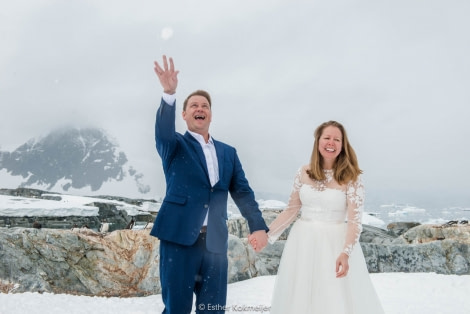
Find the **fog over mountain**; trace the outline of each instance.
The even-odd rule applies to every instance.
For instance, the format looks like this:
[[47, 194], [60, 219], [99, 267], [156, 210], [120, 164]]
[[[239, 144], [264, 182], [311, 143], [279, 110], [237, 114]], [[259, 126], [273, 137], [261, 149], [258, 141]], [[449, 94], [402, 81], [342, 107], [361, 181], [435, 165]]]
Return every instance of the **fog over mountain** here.
[[[325, 0], [289, 2], [268, 0], [248, 1], [149, 1], [22, 0], [0, 2], [0, 150], [12, 152], [29, 139], [44, 135], [60, 126], [99, 127], [116, 138], [129, 163], [144, 175], [151, 190], [147, 195], [157, 199], [165, 194], [165, 180], [160, 158], [155, 149], [154, 129], [155, 113], [160, 102], [162, 89], [153, 70], [154, 59], [161, 62], [163, 53], [174, 58], [178, 75], [176, 131], [184, 133], [187, 127], [181, 117], [182, 103], [187, 95], [197, 89], [205, 89], [212, 95], [213, 111], [210, 133], [213, 137], [236, 148], [249, 182], [257, 198], [288, 201], [296, 170], [309, 161], [315, 128], [324, 121], [337, 120], [346, 127], [350, 141], [357, 153], [366, 189], [366, 205], [399, 203], [410, 204], [421, 208], [470, 207], [469, 155], [470, 147], [464, 140], [470, 137], [469, 115], [470, 91], [470, 42], [467, 38], [470, 27], [470, 0], [363, 1]], [[121, 181], [108, 181], [100, 187], [102, 193], [139, 198], [135, 183], [123, 185], [129, 175]], [[20, 175], [11, 176], [4, 167], [0, 172], [0, 187], [15, 188], [27, 180]]]
[[132, 179], [139, 192], [144, 194], [150, 192], [150, 187], [142, 182], [144, 176], [131, 166], [125, 153], [120, 150], [118, 143], [107, 135], [104, 130], [96, 128], [89, 128], [81, 129], [64, 127], [50, 132], [47, 136], [40, 138], [32, 138], [11, 152], [5, 151], [0, 151], [0, 170], [4, 169], [12, 176], [21, 176], [20, 187], [40, 187], [48, 190], [63, 191], [86, 188], [92, 191], [99, 191], [104, 183], [112, 181], [119, 182]]

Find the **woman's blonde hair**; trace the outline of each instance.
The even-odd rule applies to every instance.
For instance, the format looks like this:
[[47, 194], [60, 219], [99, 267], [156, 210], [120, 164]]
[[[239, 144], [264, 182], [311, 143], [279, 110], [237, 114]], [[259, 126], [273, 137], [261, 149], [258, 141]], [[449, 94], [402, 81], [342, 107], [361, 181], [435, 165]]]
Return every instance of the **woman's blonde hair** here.
[[322, 166], [323, 162], [323, 158], [320, 153], [319, 146], [319, 140], [325, 128], [331, 126], [336, 127], [342, 132], [342, 148], [340, 153], [336, 159], [333, 166], [334, 174], [334, 179], [340, 184], [345, 184], [351, 181], [356, 181], [358, 177], [362, 172], [362, 171], [359, 167], [356, 154], [349, 142], [345, 128], [339, 122], [333, 121], [323, 122], [315, 131], [314, 136], [315, 137], [312, 155], [311, 154], [310, 169], [306, 172], [312, 180], [325, 180], [326, 178]]

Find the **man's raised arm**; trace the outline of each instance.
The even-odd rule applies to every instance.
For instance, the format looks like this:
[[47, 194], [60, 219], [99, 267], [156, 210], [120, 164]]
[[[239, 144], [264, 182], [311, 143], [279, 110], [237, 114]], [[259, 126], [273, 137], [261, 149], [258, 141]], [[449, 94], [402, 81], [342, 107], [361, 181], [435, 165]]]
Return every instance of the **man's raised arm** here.
[[175, 127], [175, 106], [174, 99], [178, 81], [177, 76], [180, 71], [175, 71], [174, 66], [173, 59], [169, 57], [169, 64], [166, 56], [164, 54], [163, 59], [163, 69], [158, 62], [154, 61], [154, 70], [163, 88], [163, 99], [159, 108], [157, 111], [155, 127], [155, 137], [157, 150], [164, 162], [164, 167], [167, 166], [165, 162], [172, 154], [176, 146]]

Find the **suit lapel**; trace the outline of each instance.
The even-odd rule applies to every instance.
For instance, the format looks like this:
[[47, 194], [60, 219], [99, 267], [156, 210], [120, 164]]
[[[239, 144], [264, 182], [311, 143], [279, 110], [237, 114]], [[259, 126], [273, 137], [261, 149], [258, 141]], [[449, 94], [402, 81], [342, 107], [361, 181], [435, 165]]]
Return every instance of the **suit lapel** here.
[[188, 141], [194, 150], [194, 151], [198, 157], [201, 166], [208, 180], [210, 181], [208, 172], [207, 168], [207, 164], [205, 158], [204, 153], [201, 146], [197, 140], [188, 132], [187, 131], [184, 135], [184, 136]]
[[223, 173], [224, 173], [223, 169], [224, 163], [224, 151], [225, 153], [224, 147], [221, 142], [217, 141], [213, 139], [217, 157], [218, 165], [219, 177], [219, 181], [217, 182], [221, 182], [223, 178]]

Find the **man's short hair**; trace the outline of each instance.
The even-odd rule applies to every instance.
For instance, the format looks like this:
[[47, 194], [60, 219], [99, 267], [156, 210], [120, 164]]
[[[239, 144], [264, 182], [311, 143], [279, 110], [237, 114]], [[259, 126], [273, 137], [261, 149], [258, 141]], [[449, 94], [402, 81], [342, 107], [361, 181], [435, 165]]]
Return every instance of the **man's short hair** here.
[[188, 95], [184, 102], [183, 109], [184, 112], [186, 109], [189, 98], [193, 96], [201, 96], [205, 97], [208, 101], [210, 108], [211, 106], [211, 98], [209, 93], [203, 90], [197, 90]]

